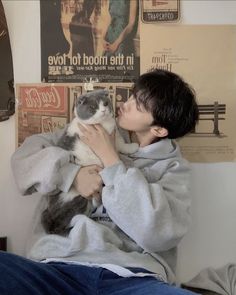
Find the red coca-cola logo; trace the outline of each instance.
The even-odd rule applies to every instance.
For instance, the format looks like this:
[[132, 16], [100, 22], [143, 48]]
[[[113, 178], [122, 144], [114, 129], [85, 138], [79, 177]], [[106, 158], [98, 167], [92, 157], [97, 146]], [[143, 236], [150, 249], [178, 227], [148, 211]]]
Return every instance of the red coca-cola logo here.
[[27, 110], [36, 111], [64, 112], [66, 109], [66, 102], [67, 100], [66, 91], [65, 87], [56, 86], [53, 86], [49, 87], [25, 87], [21, 88], [21, 100], [22, 108]]

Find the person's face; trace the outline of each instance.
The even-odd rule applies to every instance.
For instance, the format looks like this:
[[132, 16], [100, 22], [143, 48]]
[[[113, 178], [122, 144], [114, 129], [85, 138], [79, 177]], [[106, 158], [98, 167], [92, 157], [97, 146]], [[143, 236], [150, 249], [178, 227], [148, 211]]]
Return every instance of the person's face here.
[[153, 121], [153, 118], [151, 113], [146, 111], [142, 106], [137, 107], [137, 105], [136, 101], [132, 95], [126, 102], [121, 105], [118, 111], [118, 113], [117, 122], [120, 127], [127, 130], [137, 132], [148, 132], [150, 129], [151, 125]]

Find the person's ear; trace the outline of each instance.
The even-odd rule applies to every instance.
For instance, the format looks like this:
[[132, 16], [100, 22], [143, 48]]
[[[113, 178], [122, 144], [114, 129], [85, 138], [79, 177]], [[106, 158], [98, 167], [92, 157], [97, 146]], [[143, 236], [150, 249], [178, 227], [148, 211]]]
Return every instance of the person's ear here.
[[157, 126], [152, 126], [150, 130], [151, 133], [156, 137], [162, 138], [168, 136], [168, 130], [166, 128]]

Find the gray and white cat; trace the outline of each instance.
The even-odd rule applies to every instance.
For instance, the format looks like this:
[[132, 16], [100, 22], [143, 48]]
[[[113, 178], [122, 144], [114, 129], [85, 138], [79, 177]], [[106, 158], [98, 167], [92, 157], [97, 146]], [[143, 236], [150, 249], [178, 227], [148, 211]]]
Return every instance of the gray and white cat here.
[[[135, 143], [126, 144], [117, 129], [111, 102], [107, 90], [97, 90], [81, 95], [76, 99], [74, 107], [74, 118], [67, 128], [65, 132], [58, 142], [58, 146], [71, 152], [74, 157], [76, 163], [82, 166], [95, 165], [93, 164], [102, 165], [101, 161], [91, 149], [84, 143], [80, 140], [81, 132], [78, 126], [78, 122], [83, 125], [88, 124], [101, 124], [110, 135], [116, 128], [115, 136], [116, 148], [119, 152], [126, 154], [131, 154], [137, 151], [139, 145]], [[62, 234], [62, 235], [68, 233], [70, 229], [70, 220], [77, 214], [88, 214], [92, 207], [92, 202], [78, 195], [77, 191], [72, 187], [68, 194], [66, 194], [64, 198], [62, 193], [52, 196], [48, 196], [48, 207], [43, 211], [41, 220], [45, 230], [47, 233]]]

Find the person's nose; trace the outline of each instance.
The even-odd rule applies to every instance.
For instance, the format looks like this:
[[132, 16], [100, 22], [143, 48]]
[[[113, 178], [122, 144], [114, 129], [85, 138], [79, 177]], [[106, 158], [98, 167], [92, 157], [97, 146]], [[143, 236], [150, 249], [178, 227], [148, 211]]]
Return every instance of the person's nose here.
[[125, 109], [125, 104], [127, 103], [121, 102], [119, 105], [120, 110], [123, 112]]
[[131, 108], [132, 102], [132, 100], [128, 99], [130, 100], [128, 100], [124, 103], [123, 108], [126, 112], [127, 111]]

